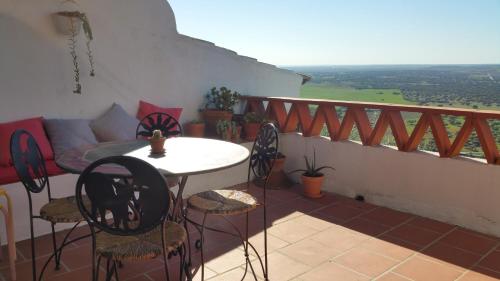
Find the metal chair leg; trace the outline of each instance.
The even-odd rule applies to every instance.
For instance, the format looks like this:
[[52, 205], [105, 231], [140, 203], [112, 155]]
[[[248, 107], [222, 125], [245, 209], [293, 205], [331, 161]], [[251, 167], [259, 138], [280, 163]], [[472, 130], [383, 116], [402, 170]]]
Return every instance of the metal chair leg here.
[[[51, 233], [52, 237], [53, 251], [56, 265], [55, 266], [55, 270], [59, 270], [60, 268], [60, 255], [58, 254], [57, 247], [57, 241], [55, 231], [55, 223], [52, 223], [51, 221]], [[62, 249], [61, 250], [62, 252]]]
[[30, 217], [30, 239], [31, 249], [32, 267], [32, 273], [33, 281], [37, 281], [36, 263], [35, 244], [34, 236], [33, 217]]
[[200, 248], [201, 266], [201, 280], [204, 281], [204, 234], [205, 226], [207, 215], [207, 213], [204, 213], [204, 215], [201, 226], [200, 233]]
[[[192, 279], [191, 272], [190, 270], [192, 265], [192, 260], [191, 243], [190, 236], [187, 223], [188, 222], [187, 218], [188, 214], [188, 210], [186, 207], [184, 210], [184, 219], [183, 223], [187, 234], [187, 259], [188, 259], [184, 266], [184, 272], [186, 275], [186, 279], [189, 281], [193, 280]], [[186, 259], [186, 256], [183, 258]], [[185, 253], [186, 255], [186, 250]]]

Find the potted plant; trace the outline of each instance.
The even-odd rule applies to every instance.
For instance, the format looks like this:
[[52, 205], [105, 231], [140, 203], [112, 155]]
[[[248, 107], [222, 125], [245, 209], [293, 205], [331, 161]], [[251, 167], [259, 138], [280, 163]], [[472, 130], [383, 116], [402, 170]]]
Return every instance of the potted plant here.
[[321, 188], [322, 184], [324, 180], [324, 174], [320, 171], [327, 169], [336, 170], [330, 166], [326, 166], [316, 167], [316, 154], [314, 149], [313, 158], [311, 162], [305, 155], [304, 157], [306, 165], [306, 169], [298, 169], [289, 173], [298, 172], [303, 172], [301, 176], [301, 180], [304, 186], [304, 196], [311, 198], [318, 198], [322, 197]]
[[164, 145], [166, 139], [162, 134], [161, 130], [154, 130], [153, 133], [152, 137], [149, 138], [149, 140], [151, 148], [151, 153], [154, 154], [161, 154], [165, 152]]
[[231, 140], [232, 134], [232, 126], [231, 121], [225, 120], [218, 120], [216, 124], [216, 132], [219, 137], [224, 140], [229, 141]]
[[232, 142], [239, 143], [241, 139], [241, 136], [242, 126], [233, 121], [232, 124], [232, 134], [231, 138]]
[[217, 88], [213, 87], [210, 91], [206, 96], [206, 103], [205, 108], [203, 111], [203, 117], [205, 121], [207, 126], [208, 132], [212, 134], [216, 132], [216, 127], [217, 121], [222, 120], [231, 121], [233, 116], [233, 108], [240, 99], [240, 94], [225, 87]]
[[[286, 160], [286, 156], [280, 152], [278, 152], [274, 161], [272, 168], [269, 175], [269, 179], [267, 179], [267, 188], [272, 189], [279, 189], [286, 188], [290, 187], [291, 183], [284, 171], [284, 165]], [[256, 179], [254, 182], [256, 186], [263, 187], [266, 179], [262, 180]]]
[[205, 128], [205, 124], [203, 120], [196, 119], [189, 122], [184, 126], [186, 135], [192, 137], [203, 137], [204, 135]]
[[249, 141], [254, 141], [256, 138], [259, 131], [261, 125], [265, 120], [264, 116], [261, 115], [255, 112], [249, 112], [244, 115], [244, 125], [245, 139]]

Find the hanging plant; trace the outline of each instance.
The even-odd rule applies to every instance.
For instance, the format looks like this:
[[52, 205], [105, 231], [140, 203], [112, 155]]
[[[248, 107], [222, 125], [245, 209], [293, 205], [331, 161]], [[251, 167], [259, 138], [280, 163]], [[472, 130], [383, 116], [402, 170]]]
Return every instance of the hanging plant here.
[[90, 69], [90, 76], [95, 76], [94, 62], [93, 57], [92, 51], [90, 45], [93, 38], [92, 30], [89, 23], [87, 16], [85, 14], [78, 11], [64, 11], [62, 12], [58, 12], [57, 15], [67, 18], [69, 21], [70, 28], [69, 32], [69, 42], [70, 54], [73, 60], [74, 72], [75, 88], [73, 93], [77, 94], [81, 94], [80, 73], [77, 51], [77, 36], [79, 32], [80, 28], [80, 22], [86, 38], [86, 53], [89, 61]]

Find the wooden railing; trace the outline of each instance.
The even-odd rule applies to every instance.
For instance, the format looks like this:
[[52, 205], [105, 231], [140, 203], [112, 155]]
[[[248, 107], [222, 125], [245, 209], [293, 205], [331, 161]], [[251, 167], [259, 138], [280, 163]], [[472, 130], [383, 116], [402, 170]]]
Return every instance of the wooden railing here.
[[[409, 152], [417, 150], [429, 126], [440, 157], [454, 157], [459, 155], [468, 139], [475, 130], [485, 157], [489, 164], [500, 164], [500, 156], [494, 136], [488, 123], [489, 118], [500, 120], [500, 111], [488, 111], [438, 107], [430, 107], [376, 103], [354, 102], [314, 99], [245, 96], [246, 103], [245, 112], [258, 112], [277, 122], [282, 132], [295, 132], [298, 127], [305, 137], [314, 136], [319, 136], [325, 124], [331, 141], [340, 141], [348, 139], [355, 124], [359, 134], [360, 139], [363, 145], [370, 146], [379, 146], [389, 126], [399, 151]], [[451, 142], [441, 115], [459, 116], [466, 119], [455, 137]], [[409, 133], [401, 112], [416, 112], [421, 114], [413, 130]], [[373, 127], [371, 126], [366, 109], [380, 110], [380, 114]], [[335, 107], [342, 107], [346, 109], [344, 116], [341, 121]], [[316, 106], [316, 111], [310, 110], [311, 105]]]

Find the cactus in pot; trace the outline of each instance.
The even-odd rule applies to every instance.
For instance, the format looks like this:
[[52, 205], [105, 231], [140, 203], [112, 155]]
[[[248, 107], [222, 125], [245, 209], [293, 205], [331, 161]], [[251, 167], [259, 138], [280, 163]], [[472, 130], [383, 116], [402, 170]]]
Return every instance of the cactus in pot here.
[[166, 139], [163, 135], [161, 131], [162, 130], [154, 130], [152, 135], [149, 139], [151, 147], [151, 153], [154, 154], [161, 154], [165, 152], [164, 145]]

